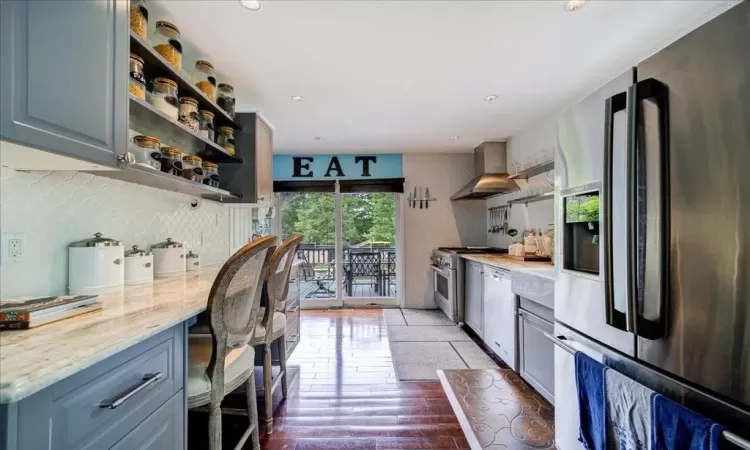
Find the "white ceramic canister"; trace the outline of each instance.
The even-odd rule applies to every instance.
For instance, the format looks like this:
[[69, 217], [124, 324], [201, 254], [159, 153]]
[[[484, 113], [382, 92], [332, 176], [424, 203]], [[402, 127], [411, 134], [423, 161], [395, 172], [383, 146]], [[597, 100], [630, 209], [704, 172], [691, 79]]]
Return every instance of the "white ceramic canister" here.
[[125, 252], [125, 286], [148, 283], [152, 282], [154, 277], [153, 257], [153, 253], [140, 249], [135, 244], [130, 251]]
[[200, 256], [196, 253], [192, 251], [189, 251], [186, 256], [186, 264], [188, 272], [195, 271], [199, 271], [201, 266], [200, 260]]
[[168, 237], [166, 241], [155, 244], [151, 247], [154, 261], [154, 278], [161, 278], [179, 276], [184, 276], [186, 269], [185, 246], [180, 242], [174, 241]]
[[68, 248], [69, 258], [69, 275], [68, 286], [70, 295], [97, 295], [116, 291], [122, 288], [124, 281], [124, 248], [121, 241], [103, 237], [101, 233], [95, 233], [94, 237], [71, 243]]

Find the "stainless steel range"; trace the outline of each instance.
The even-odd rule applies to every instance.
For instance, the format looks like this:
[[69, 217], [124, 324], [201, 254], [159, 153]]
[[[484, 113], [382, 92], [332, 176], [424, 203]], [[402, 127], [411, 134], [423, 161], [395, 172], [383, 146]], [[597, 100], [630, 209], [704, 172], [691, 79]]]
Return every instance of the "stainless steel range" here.
[[502, 249], [487, 247], [442, 247], [433, 250], [431, 259], [433, 276], [433, 292], [435, 304], [455, 323], [462, 324], [464, 320], [464, 260], [458, 256], [463, 253], [507, 253], [507, 249]]

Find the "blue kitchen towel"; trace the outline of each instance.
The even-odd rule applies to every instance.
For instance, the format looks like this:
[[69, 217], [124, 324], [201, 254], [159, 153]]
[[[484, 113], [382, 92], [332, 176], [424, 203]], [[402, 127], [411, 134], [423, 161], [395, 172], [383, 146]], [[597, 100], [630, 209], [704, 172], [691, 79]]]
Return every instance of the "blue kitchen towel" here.
[[575, 353], [575, 373], [578, 397], [580, 422], [579, 439], [587, 450], [606, 450], [607, 437], [606, 432], [607, 417], [605, 399], [605, 376], [606, 366], [579, 351]]
[[651, 417], [652, 423], [651, 450], [671, 450], [675, 449], [688, 450], [718, 450], [721, 437], [724, 430], [723, 426], [712, 421], [659, 394], [654, 393], [651, 398]]

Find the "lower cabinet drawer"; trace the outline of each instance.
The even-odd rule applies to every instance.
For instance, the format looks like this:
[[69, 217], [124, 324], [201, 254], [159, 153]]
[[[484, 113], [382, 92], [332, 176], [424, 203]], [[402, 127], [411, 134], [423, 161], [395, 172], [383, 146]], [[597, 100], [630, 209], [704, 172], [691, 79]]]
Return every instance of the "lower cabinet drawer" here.
[[159, 408], [115, 445], [111, 450], [144, 450], [181, 449], [185, 448], [184, 438], [185, 426], [185, 418], [183, 410], [183, 392], [179, 391], [166, 403]]
[[183, 388], [184, 368], [184, 352], [182, 324], [148, 339], [19, 402], [18, 417], [19, 449], [96, 449], [109, 448], [125, 436], [147, 417], [161, 407]]

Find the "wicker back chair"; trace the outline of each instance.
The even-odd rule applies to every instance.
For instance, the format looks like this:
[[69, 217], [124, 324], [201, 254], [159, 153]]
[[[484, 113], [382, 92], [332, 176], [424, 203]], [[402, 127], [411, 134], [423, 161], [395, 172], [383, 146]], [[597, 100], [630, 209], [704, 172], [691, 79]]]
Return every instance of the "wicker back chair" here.
[[254, 449], [259, 449], [258, 417], [254, 375], [254, 349], [250, 344], [259, 322], [261, 293], [275, 247], [276, 236], [268, 236], [254, 241], [244, 246], [228, 259], [217, 275], [208, 298], [208, 326], [210, 334], [189, 335], [188, 386], [188, 404], [191, 408], [208, 405], [209, 417], [209, 449], [216, 450], [222, 449], [221, 402], [226, 394], [246, 383], [248, 415], [251, 423], [236, 448], [240, 448], [252, 433]]
[[[293, 234], [277, 248], [271, 258], [265, 284], [265, 295], [268, 303], [264, 311], [264, 315], [252, 341], [253, 346], [263, 346], [264, 353], [263, 364], [264, 395], [266, 419], [266, 430], [269, 434], [273, 432], [273, 393], [280, 380], [283, 397], [287, 398], [288, 386], [286, 359], [286, 318], [285, 311], [291, 268], [300, 245], [305, 236], [299, 234]], [[277, 383], [273, 383], [272, 372], [272, 357], [271, 344], [278, 340], [280, 373], [278, 374]]]

